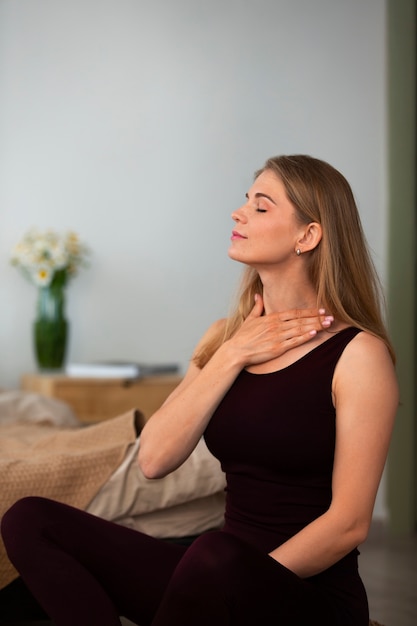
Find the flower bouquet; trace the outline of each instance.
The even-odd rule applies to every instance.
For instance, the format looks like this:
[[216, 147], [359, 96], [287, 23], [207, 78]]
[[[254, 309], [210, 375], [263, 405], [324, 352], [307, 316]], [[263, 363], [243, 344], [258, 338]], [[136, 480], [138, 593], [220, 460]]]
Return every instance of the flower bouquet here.
[[42, 233], [32, 228], [13, 249], [10, 262], [21, 271], [24, 276], [38, 288], [37, 317], [34, 324], [34, 335], [35, 353], [40, 369], [54, 370], [62, 367], [65, 357], [68, 335], [68, 323], [65, 317], [65, 295], [64, 290], [69, 280], [76, 276], [80, 268], [88, 265], [87, 260], [89, 253], [88, 247], [80, 241], [76, 233], [71, 232], [61, 235], [51, 230]]

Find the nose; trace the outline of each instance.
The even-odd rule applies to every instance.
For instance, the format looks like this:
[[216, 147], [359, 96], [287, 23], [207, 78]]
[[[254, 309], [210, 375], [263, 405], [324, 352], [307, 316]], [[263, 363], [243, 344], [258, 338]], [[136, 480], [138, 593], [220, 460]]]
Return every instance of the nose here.
[[240, 208], [232, 212], [231, 216], [234, 221], [237, 222], [245, 223], [247, 220], [247, 218], [244, 210], [244, 206], [241, 206]]

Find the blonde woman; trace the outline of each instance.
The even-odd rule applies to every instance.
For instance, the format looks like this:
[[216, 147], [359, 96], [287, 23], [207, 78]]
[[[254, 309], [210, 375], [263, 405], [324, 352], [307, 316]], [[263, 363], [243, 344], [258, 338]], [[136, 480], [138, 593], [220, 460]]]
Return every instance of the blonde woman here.
[[352, 192], [345, 178], [329, 164], [305, 155], [273, 157], [259, 170], [242, 206], [232, 214], [234, 224], [228, 256], [246, 265], [239, 304], [230, 319], [213, 323], [197, 346], [184, 380], [146, 425], [141, 435], [139, 464], [146, 477], [159, 478], [174, 470], [189, 456], [202, 436], [221, 463], [228, 479], [224, 528], [201, 535], [189, 547], [167, 544], [50, 501], [36, 498], [21, 500], [4, 517], [2, 530], [9, 556], [40, 603], [58, 626], [119, 626], [119, 615], [125, 615], [141, 626], [273, 626], [304, 626], [310, 621], [333, 626], [368, 626], [367, 596], [358, 571], [358, 546], [366, 539], [399, 401], [393, 351], [382, 318], [379, 284], [367, 248]]

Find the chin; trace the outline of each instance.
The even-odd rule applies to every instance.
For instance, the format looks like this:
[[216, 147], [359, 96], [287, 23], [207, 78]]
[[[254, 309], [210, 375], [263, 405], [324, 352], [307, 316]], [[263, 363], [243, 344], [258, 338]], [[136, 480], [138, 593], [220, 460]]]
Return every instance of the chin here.
[[239, 254], [239, 251], [237, 250], [232, 246], [231, 246], [228, 251], [228, 255], [230, 259], [237, 261], [244, 262], [244, 259], [242, 258], [242, 254]]

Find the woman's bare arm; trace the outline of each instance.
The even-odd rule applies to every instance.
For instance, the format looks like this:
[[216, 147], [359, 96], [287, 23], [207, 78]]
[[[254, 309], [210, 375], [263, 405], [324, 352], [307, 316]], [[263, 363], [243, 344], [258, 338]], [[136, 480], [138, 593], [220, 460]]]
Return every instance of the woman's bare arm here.
[[386, 459], [398, 404], [398, 384], [391, 359], [383, 342], [367, 333], [360, 333], [347, 346], [336, 368], [333, 387], [336, 416], [336, 445], [332, 487], [333, 496], [331, 505], [327, 512], [272, 552], [271, 556], [301, 577], [308, 577], [318, 573], [332, 565], [365, 540], [371, 521], [375, 499]]
[[[312, 339], [318, 331], [330, 326], [332, 320], [316, 310], [299, 310], [263, 315], [263, 300], [258, 295], [254, 308], [237, 333], [229, 340], [223, 343], [210, 360], [201, 371], [192, 361], [183, 380], [161, 407], [148, 421], [141, 433], [141, 443], [139, 453], [139, 465], [147, 478], [159, 478], [176, 469], [191, 453], [201, 437], [215, 409], [239, 373], [245, 366], [262, 362], [272, 359], [295, 347]], [[197, 346], [196, 351], [226, 322], [220, 321], [212, 325]]]

